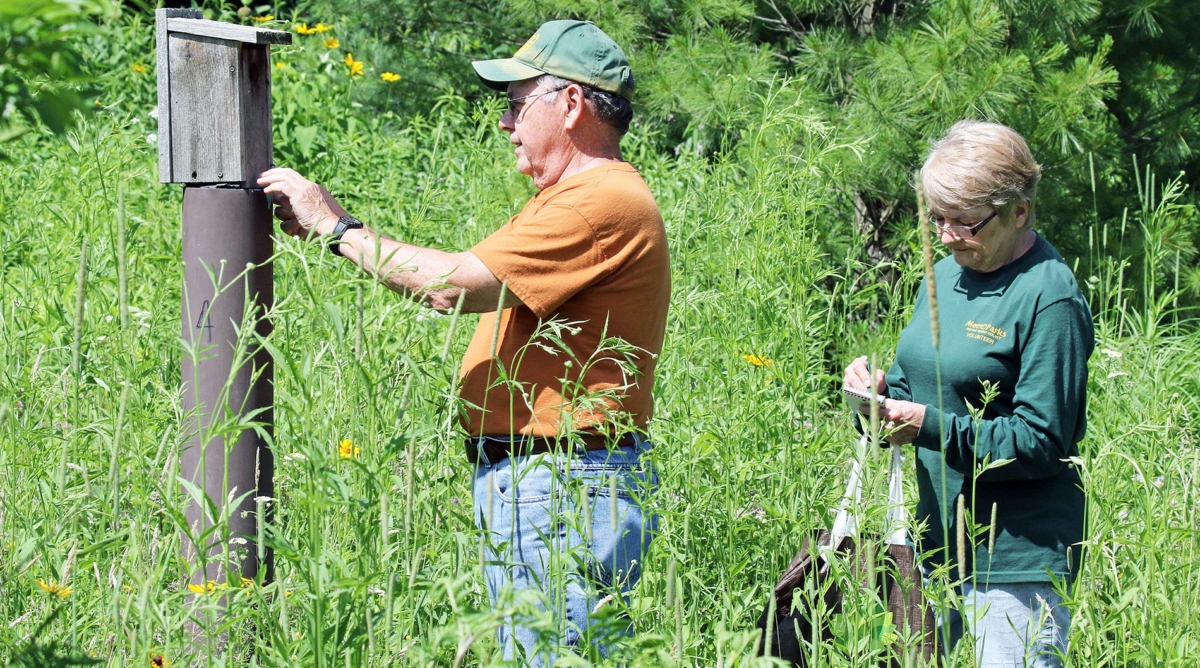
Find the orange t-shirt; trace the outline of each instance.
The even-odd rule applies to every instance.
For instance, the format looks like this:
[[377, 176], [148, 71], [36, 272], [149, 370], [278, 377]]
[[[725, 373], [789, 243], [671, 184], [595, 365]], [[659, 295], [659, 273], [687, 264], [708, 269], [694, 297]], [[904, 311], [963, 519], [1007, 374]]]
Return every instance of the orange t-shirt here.
[[[655, 364], [663, 342], [670, 292], [670, 270], [666, 236], [661, 214], [646, 183], [632, 165], [622, 162], [594, 167], [550, 186], [533, 197], [518, 215], [471, 250], [525, 305], [494, 313], [483, 313], [464, 357], [460, 393], [464, 405], [461, 423], [469, 435], [512, 435], [559, 436], [568, 430], [609, 432], [608, 421], [645, 427], [651, 416]], [[603, 339], [615, 337], [636, 348], [631, 355], [613, 349], [597, 352]], [[614, 360], [627, 360], [630, 374]], [[618, 419], [614, 411], [628, 414]]]

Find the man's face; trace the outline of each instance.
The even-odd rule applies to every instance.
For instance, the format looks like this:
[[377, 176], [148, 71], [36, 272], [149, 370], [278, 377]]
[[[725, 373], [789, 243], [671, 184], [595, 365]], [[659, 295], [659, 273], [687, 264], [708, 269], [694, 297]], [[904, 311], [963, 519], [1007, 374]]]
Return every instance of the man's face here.
[[558, 164], [566, 136], [563, 121], [564, 117], [561, 96], [538, 84], [536, 79], [509, 83], [508, 92], [509, 106], [502, 115], [499, 122], [500, 128], [509, 134], [510, 141], [515, 147], [518, 171], [533, 178], [535, 186], [542, 190], [557, 181]]

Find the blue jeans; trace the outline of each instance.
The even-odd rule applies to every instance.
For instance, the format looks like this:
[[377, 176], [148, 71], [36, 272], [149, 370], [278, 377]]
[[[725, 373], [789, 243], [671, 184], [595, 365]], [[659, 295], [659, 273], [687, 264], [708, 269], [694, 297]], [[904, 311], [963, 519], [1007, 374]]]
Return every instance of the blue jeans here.
[[976, 665], [980, 668], [1061, 668], [1067, 649], [1070, 615], [1061, 598], [1048, 582], [1027, 583], [996, 583], [985, 587], [963, 583], [958, 609], [949, 610], [947, 622], [950, 642], [944, 645], [947, 652], [964, 636], [964, 627], [975, 639]]
[[[496, 633], [506, 660], [531, 665], [551, 665], [557, 648], [595, 648], [603, 655], [606, 651], [604, 639], [613, 635], [612, 623], [605, 632], [593, 628], [593, 612], [607, 605], [623, 606], [627, 594], [640, 577], [640, 567], [657, 527], [657, 517], [643, 506], [657, 485], [657, 476], [643, 455], [651, 449], [650, 443], [639, 438], [635, 444], [622, 448], [559, 454], [550, 453], [479, 462], [475, 468], [474, 495], [477, 525], [487, 540], [486, 582], [493, 605], [519, 610], [523, 601], [542, 614], [509, 616]], [[629, 620], [617, 621], [617, 635], [630, 632]]]

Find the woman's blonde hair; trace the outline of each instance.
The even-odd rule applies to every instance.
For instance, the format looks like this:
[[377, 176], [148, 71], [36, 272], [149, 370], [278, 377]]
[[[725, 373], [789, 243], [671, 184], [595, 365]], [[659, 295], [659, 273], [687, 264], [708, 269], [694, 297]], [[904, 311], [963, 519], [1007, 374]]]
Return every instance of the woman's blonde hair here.
[[1022, 199], [1028, 203], [1027, 225], [1032, 226], [1037, 186], [1041, 176], [1041, 167], [1034, 159], [1025, 139], [1017, 132], [1002, 124], [964, 119], [952, 126], [945, 136], [934, 143], [920, 172], [921, 184], [930, 207], [935, 210], [944, 209], [967, 210], [989, 204], [1006, 217], [1016, 202]]

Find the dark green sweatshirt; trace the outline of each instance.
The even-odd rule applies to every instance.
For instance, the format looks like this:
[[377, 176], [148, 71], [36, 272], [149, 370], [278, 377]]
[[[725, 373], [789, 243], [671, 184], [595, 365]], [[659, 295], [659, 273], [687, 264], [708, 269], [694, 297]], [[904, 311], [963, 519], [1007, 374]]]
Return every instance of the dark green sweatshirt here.
[[[941, 410], [926, 288], [921, 286], [911, 320], [900, 336], [895, 361], [886, 378], [890, 397], [926, 404], [925, 417], [914, 443], [917, 449], [918, 521], [927, 523], [918, 548], [934, 565], [945, 562], [943, 526], [948, 527], [951, 563], [959, 561], [955, 524], [956, 498], [963, 494], [968, 517], [986, 529], [965, 552], [977, 584], [1048, 581], [1051, 575], [1074, 580], [1080, 557], [1085, 501], [1078, 469], [1065, 459], [1079, 455], [1077, 445], [1086, 430], [1087, 361], [1095, 345], [1091, 313], [1068, 266], [1054, 248], [1040, 236], [1026, 254], [996, 271], [984, 274], [960, 266], [949, 256], [935, 265], [940, 326]], [[993, 382], [998, 392], [977, 422], [967, 408], [983, 406], [984, 381]], [[996, 514], [994, 548], [988, 551], [988, 532], [994, 505]], [[980, 474], [987, 462], [1013, 461]]]

